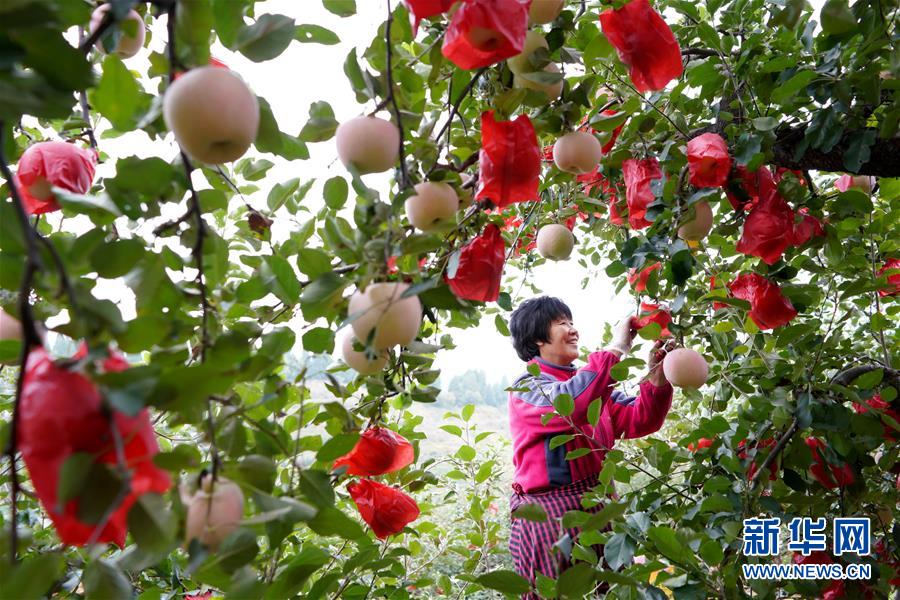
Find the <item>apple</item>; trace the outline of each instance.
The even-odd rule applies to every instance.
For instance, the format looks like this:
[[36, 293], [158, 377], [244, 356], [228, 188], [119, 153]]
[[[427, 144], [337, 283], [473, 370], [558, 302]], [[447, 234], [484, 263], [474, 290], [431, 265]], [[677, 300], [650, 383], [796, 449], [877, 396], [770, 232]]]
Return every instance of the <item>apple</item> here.
[[387, 363], [388, 357], [386, 352], [381, 352], [374, 360], [369, 360], [364, 351], [358, 351], [353, 348], [353, 344], [356, 339], [352, 334], [346, 334], [342, 344], [342, 354], [344, 361], [361, 375], [365, 376], [372, 375], [381, 371]]
[[187, 543], [196, 538], [202, 543], [215, 551], [223, 540], [229, 536], [238, 526], [243, 516], [244, 498], [242, 491], [236, 484], [224, 478], [219, 478], [213, 486], [212, 474], [205, 474], [202, 479], [201, 486], [190, 499], [188, 503], [185, 529]]
[[507, 64], [510, 70], [516, 74], [535, 71], [530, 61], [531, 56], [537, 49], [542, 47], [549, 50], [548, 44], [543, 34], [537, 30], [529, 30], [526, 36], [522, 52], [508, 59]]
[[[119, 29], [119, 38], [113, 53], [124, 59], [135, 56], [142, 49], [145, 38], [145, 26], [140, 14], [134, 10], [130, 10], [124, 19], [116, 25]], [[105, 15], [110, 9], [111, 5], [107, 3], [99, 6], [92, 13], [88, 30], [93, 33], [100, 25]], [[98, 39], [95, 45], [101, 53], [106, 53], [101, 40]]]
[[369, 283], [364, 291], [357, 291], [349, 300], [349, 315], [358, 315], [351, 324], [356, 338], [360, 340], [368, 340], [370, 333], [375, 330], [373, 345], [377, 351], [397, 345], [406, 345], [414, 340], [421, 326], [422, 314], [422, 306], [418, 296], [412, 295], [401, 299], [402, 294], [409, 288], [409, 284], [402, 282]]
[[602, 146], [595, 136], [587, 132], [576, 131], [565, 134], [554, 143], [553, 150], [553, 158], [556, 165], [561, 171], [577, 174], [584, 174], [593, 171], [599, 163], [602, 157]]
[[190, 156], [203, 163], [216, 164], [233, 161], [239, 158], [245, 153], [256, 138], [260, 118], [257, 98], [246, 85], [233, 71], [213, 66], [204, 66], [189, 71], [172, 83], [165, 94], [163, 102], [163, 115], [167, 126], [174, 134], [179, 144]]
[[665, 357], [663, 363], [663, 369], [666, 379], [674, 386], [685, 388], [699, 388], [706, 382], [708, 375], [708, 364], [701, 354], [691, 349], [685, 348], [678, 348], [668, 353]]
[[437, 230], [456, 214], [459, 208], [460, 201], [454, 188], [443, 182], [424, 182], [415, 185], [415, 195], [410, 196], [405, 202], [405, 210], [410, 223], [425, 233]]
[[575, 242], [574, 236], [568, 228], [560, 224], [549, 224], [540, 228], [537, 234], [536, 242], [538, 251], [540, 255], [548, 259], [556, 261], [568, 259], [572, 252]]
[[710, 205], [705, 201], [699, 201], [692, 206], [694, 212], [694, 216], [687, 219], [679, 228], [677, 233], [678, 237], [686, 241], [698, 241], [704, 239], [711, 229], [713, 224], [713, 214]]
[[843, 175], [836, 181], [835, 185], [841, 192], [846, 191], [849, 189], [857, 189], [867, 194], [871, 194], [877, 181], [875, 177], [869, 176], [859, 176]]
[[23, 335], [21, 323], [16, 319], [1, 309], [0, 310], [0, 340], [22, 340]]
[[539, 24], [546, 24], [554, 21], [561, 11], [565, 3], [565, 0], [532, 0], [529, 10], [529, 16], [532, 23]]
[[363, 116], [352, 119], [339, 125], [335, 135], [338, 155], [342, 163], [347, 167], [353, 166], [360, 174], [365, 174], [386, 171], [395, 165], [399, 156], [400, 133], [397, 127], [392, 122], [380, 118]]
[[[547, 97], [549, 101], [557, 99], [562, 94], [564, 80], [560, 80], [554, 83], [541, 83], [527, 79], [521, 74], [514, 74], [513, 85], [516, 88], [521, 88], [530, 89], [543, 92]], [[559, 73], [561, 69], [554, 63], [549, 63], [544, 67], [543, 72], [554, 73]]]

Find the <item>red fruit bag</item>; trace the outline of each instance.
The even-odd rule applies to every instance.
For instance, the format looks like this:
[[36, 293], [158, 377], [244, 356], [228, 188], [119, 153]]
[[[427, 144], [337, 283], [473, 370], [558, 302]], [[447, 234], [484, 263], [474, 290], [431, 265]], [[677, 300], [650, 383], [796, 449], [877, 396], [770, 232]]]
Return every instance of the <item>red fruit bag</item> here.
[[449, 10], [455, 0], [403, 0], [407, 7], [413, 18], [414, 33], [417, 29], [421, 20], [443, 13]]
[[[780, 457], [774, 460], [769, 466], [769, 480], [773, 481], [777, 480], [778, 476]], [[769, 448], [775, 445], [775, 438], [766, 438], [751, 446], [756, 449], [765, 448]], [[747, 459], [749, 455], [747, 448], [746, 440], [741, 440], [738, 444], [738, 457], [742, 459]], [[748, 481], [752, 480], [758, 469], [755, 459], [748, 467], [747, 476]]]
[[829, 489], [834, 489], [840, 487], [846, 487], [852, 485], [855, 481], [855, 477], [854, 472], [851, 466], [845, 463], [840, 465], [834, 465], [826, 463], [819, 451], [825, 448], [825, 443], [816, 438], [809, 437], [804, 441], [811, 451], [813, 458], [813, 463], [810, 467], [810, 473], [820, 484]]
[[773, 329], [788, 323], [798, 314], [788, 299], [783, 296], [777, 284], [756, 273], [739, 275], [735, 280], [728, 284], [731, 294], [736, 298], [748, 301], [751, 305], [749, 316], [761, 330]]
[[723, 185], [727, 182], [732, 163], [725, 140], [720, 135], [713, 133], [705, 133], [690, 140], [687, 145], [687, 154], [689, 169], [689, 182], [696, 187], [718, 187]]
[[680, 48], [670, 28], [662, 18], [649, 4], [647, 0], [632, 0], [618, 9], [608, 9], [600, 14], [599, 19], [603, 33], [615, 48], [621, 61], [630, 68], [630, 79], [639, 92], [662, 90], [671, 80], [681, 76], [683, 69]]
[[647, 207], [656, 199], [651, 187], [651, 181], [662, 177], [658, 161], [654, 156], [643, 160], [633, 159], [626, 159], [622, 164], [624, 182], [626, 187], [626, 200], [629, 212], [629, 224], [634, 229], [640, 229], [648, 227], [653, 223], [645, 219]]
[[792, 244], [796, 246], [801, 246], [814, 237], [823, 237], [826, 235], [822, 224], [816, 217], [809, 215], [807, 207], [803, 207], [798, 210], [798, 214], [802, 216], [802, 220], [798, 223], [795, 222], [792, 233]]
[[333, 470], [345, 465], [349, 466], [345, 474], [364, 476], [377, 476], [403, 469], [414, 461], [414, 450], [412, 445], [401, 435], [387, 428], [373, 427], [362, 433], [360, 439], [351, 451], [335, 460]]
[[653, 272], [662, 268], [661, 263], [654, 263], [642, 269], [639, 273], [634, 269], [630, 269], [627, 278], [628, 282], [633, 286], [634, 291], [638, 292], [642, 292], [646, 289], [649, 278]]
[[658, 323], [661, 327], [660, 338], [669, 337], [673, 334], [667, 329], [672, 320], [671, 314], [665, 309], [656, 304], [650, 303], [641, 303], [639, 315], [632, 318], [632, 323], [635, 329], [640, 329], [652, 323]]
[[409, 523], [417, 519], [421, 511], [414, 499], [398, 489], [367, 479], [362, 479], [349, 485], [347, 489], [352, 497], [363, 520], [368, 524], [379, 539], [398, 533]]
[[444, 279], [457, 297], [464, 299], [483, 302], [496, 301], [499, 295], [500, 284], [505, 260], [504, 252], [505, 248], [501, 232], [496, 225], [489, 224], [482, 233], [474, 238], [461, 249], [456, 274], [451, 279], [445, 272]]
[[[79, 520], [79, 498], [72, 499], [60, 506], [57, 490], [61, 469], [69, 457], [76, 453], [86, 453], [94, 456], [94, 462], [110, 465], [118, 464], [109, 417], [101, 409], [101, 395], [93, 383], [83, 374], [57, 366], [42, 348], [37, 348], [29, 353], [21, 398], [18, 444], [39, 500], [52, 520], [62, 543], [70, 545], [85, 545], [89, 540], [97, 525]], [[127, 513], [139, 495], [151, 492], [163, 494], [172, 486], [168, 473], [154, 465], [153, 458], [159, 450], [147, 409], [142, 409], [134, 418], [114, 410], [111, 416], [123, 441], [127, 466], [131, 473], [130, 490], [109, 519], [96, 540], [124, 546], [127, 530]], [[102, 364], [106, 373], [127, 370], [128, 364], [120, 355], [113, 353]], [[83, 346], [75, 358], [85, 355], [87, 347]], [[91, 483], [87, 481], [86, 494], [90, 494]]]
[[97, 156], [96, 151], [83, 149], [73, 144], [53, 141], [37, 143], [26, 149], [19, 161], [15, 178], [18, 190], [27, 213], [31, 215], [57, 211], [60, 207], [49, 189], [49, 185], [56, 186], [77, 194], [86, 194], [90, 189], [93, 181]]
[[475, 69], [491, 65], [520, 53], [524, 46], [528, 23], [528, 6], [518, 0], [465, 0], [454, 14], [445, 34], [442, 49], [442, 54], [461, 69]]
[[774, 188], [776, 184], [770, 170], [766, 167], [760, 167], [756, 172], [750, 172], [743, 166], [737, 165], [734, 170], [726, 186], [726, 196], [735, 211], [744, 210], [750, 210], [755, 207], [759, 200], [761, 188], [767, 189]]
[[[887, 275], [888, 286], [878, 290], [879, 295], [882, 297], [897, 295], [900, 291], [900, 272]], [[886, 271], [891, 270], [900, 269], [900, 258], [888, 258], [883, 266], [877, 271], [878, 276], [883, 275]]]
[[[776, 263], [781, 257], [786, 248], [794, 243], [794, 212], [787, 203], [778, 193], [771, 175], [760, 180], [760, 201], [750, 212], [745, 221], [741, 237], [736, 246], [737, 251], [750, 256], [757, 256], [770, 265]], [[763, 167], [759, 170], [768, 172], [767, 168]]]
[[487, 111], [482, 114], [482, 145], [479, 158], [479, 177], [476, 200], [490, 200], [500, 209], [514, 203], [537, 199], [540, 171], [540, 151], [534, 128], [528, 116], [523, 114], [510, 121], [496, 122], [493, 111]]

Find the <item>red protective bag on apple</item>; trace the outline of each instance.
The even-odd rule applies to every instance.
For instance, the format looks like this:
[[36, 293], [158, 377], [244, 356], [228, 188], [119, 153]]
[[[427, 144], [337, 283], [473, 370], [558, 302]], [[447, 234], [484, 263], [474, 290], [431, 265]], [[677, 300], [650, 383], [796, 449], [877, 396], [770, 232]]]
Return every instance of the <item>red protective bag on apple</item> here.
[[795, 222], [793, 227], [792, 236], [792, 244], [796, 246], [802, 246], [814, 237], [825, 237], [826, 234], [822, 224], [817, 218], [809, 214], [807, 207], [801, 207], [796, 213], [802, 217], [801, 222]]
[[458, 298], [482, 302], [496, 301], [499, 295], [500, 285], [505, 259], [504, 253], [505, 247], [501, 232], [496, 225], [488, 224], [482, 233], [470, 240], [460, 251], [458, 266], [452, 279], [445, 273], [444, 278], [452, 291]]
[[537, 200], [541, 164], [540, 150], [534, 128], [528, 116], [523, 114], [512, 121], [495, 121], [493, 111], [486, 111], [481, 116], [482, 134], [482, 144], [479, 156], [479, 176], [476, 200], [489, 200], [500, 209], [517, 202]]
[[813, 463], [810, 467], [810, 473], [820, 484], [829, 489], [834, 489], [840, 487], [846, 487], [852, 485], [855, 481], [855, 477], [854, 472], [851, 466], [845, 463], [838, 465], [833, 465], [826, 462], [820, 453], [826, 447], [823, 441], [813, 437], [808, 437], [805, 441], [813, 456]]
[[[102, 411], [102, 398], [96, 386], [82, 373], [64, 368], [53, 362], [43, 348], [37, 348], [29, 353], [21, 398], [18, 444], [39, 500], [52, 520], [62, 543], [70, 545], [85, 545], [90, 539], [97, 525], [79, 520], [79, 498], [70, 499], [61, 507], [57, 493], [60, 471], [68, 458], [77, 453], [92, 454], [95, 463], [114, 465], [118, 463], [109, 417]], [[129, 492], [112, 514], [96, 540], [124, 546], [127, 530], [127, 514], [137, 497], [145, 493], [165, 493], [171, 486], [169, 475], [152, 462], [159, 449], [147, 409], [142, 409], [133, 417], [113, 409], [112, 418], [124, 444], [124, 454], [131, 476]], [[120, 355], [113, 353], [102, 363], [105, 373], [127, 370], [129, 365]], [[82, 357], [87, 353], [84, 345], [74, 358]], [[86, 483], [86, 493], [90, 495], [91, 483]]]
[[726, 196], [735, 211], [750, 210], [758, 203], [760, 196], [760, 188], [769, 189], [773, 188], [777, 185], [770, 170], [764, 166], [752, 172], [744, 166], [736, 165], [733, 170], [726, 186]]
[[690, 140], [687, 145], [687, 155], [689, 170], [689, 182], [696, 187], [719, 187], [726, 183], [731, 170], [732, 162], [725, 140], [719, 135], [714, 133], [705, 133]]
[[414, 499], [398, 489], [367, 479], [362, 479], [347, 486], [347, 488], [362, 518], [372, 529], [379, 540], [398, 533], [409, 523], [417, 519], [421, 511]]
[[652, 323], [657, 323], [661, 326], [660, 338], [669, 337], [673, 334], [667, 329], [672, 320], [671, 314], [665, 309], [656, 304], [641, 302], [639, 314], [635, 317], [632, 317], [632, 323], [635, 329], [640, 329]]
[[[900, 425], [900, 404], [897, 409], [881, 398], [880, 394], [875, 394], [872, 398], [852, 405], [855, 412], [859, 414], [865, 414], [873, 410], [884, 415]], [[891, 424], [885, 419], [883, 422], [883, 429], [885, 441], [889, 443], [895, 443], [897, 432]]]
[[[900, 291], [900, 271], [887, 275], [888, 286], [877, 291], [881, 297], [897, 295]], [[900, 258], [888, 258], [883, 266], [876, 272], [879, 277], [889, 270], [900, 270]]]
[[465, 0], [455, 12], [446, 31], [442, 47], [442, 54], [461, 69], [476, 69], [494, 64], [518, 54], [522, 51], [528, 27], [528, 5], [517, 0]]
[[640, 229], [648, 227], [653, 223], [645, 219], [647, 207], [656, 199], [651, 187], [651, 181], [662, 177], [658, 161], [654, 156], [643, 160], [633, 159], [626, 159], [622, 164], [624, 182], [626, 187], [626, 200], [629, 212], [628, 220], [630, 225], [633, 229]]
[[50, 186], [56, 186], [77, 194], [86, 194], [90, 189], [94, 178], [97, 155], [95, 151], [84, 149], [66, 142], [51, 141], [37, 143], [26, 149], [19, 161], [17, 171], [14, 177], [26, 212], [31, 215], [40, 214], [60, 210], [60, 206], [50, 190]]
[[377, 476], [403, 469], [414, 461], [414, 450], [409, 441], [399, 434], [389, 429], [380, 427], [372, 427], [363, 432], [359, 440], [351, 451], [335, 460], [333, 470], [345, 465], [349, 468], [344, 472], [348, 475], [369, 476]]
[[634, 87], [641, 93], [663, 89], [669, 82], [682, 74], [683, 68], [680, 48], [670, 28], [658, 13], [652, 8], [647, 0], [631, 0], [619, 9], [608, 9], [600, 14], [599, 19], [603, 33], [615, 48], [621, 61], [630, 69], [629, 74]]
[[[757, 256], [770, 265], [778, 262], [786, 248], [794, 244], [794, 212], [776, 190], [774, 181], [770, 175], [760, 180], [759, 201], [751, 210], [744, 223], [741, 237], [736, 246], [737, 251], [749, 256]], [[759, 170], [769, 172], [764, 166]]]
[[751, 309], [748, 315], [761, 330], [773, 329], [788, 323], [798, 314], [788, 299], [782, 295], [781, 291], [777, 284], [756, 273], [741, 275], [727, 285], [733, 297], [751, 302]]
[[645, 267], [639, 272], [634, 269], [630, 269], [627, 278], [628, 282], [633, 286], [634, 291], [638, 292], [642, 292], [646, 290], [647, 284], [650, 276], [653, 272], [662, 268], [662, 264], [657, 262]]
[[[780, 458], [776, 458], [769, 466], [769, 477], [770, 481], [775, 481], [778, 477]], [[741, 440], [738, 444], [738, 457], [743, 460], [747, 459], [750, 456], [747, 448], [747, 440]], [[769, 448], [775, 445], [775, 438], [766, 438], [751, 446], [756, 449], [765, 448]], [[748, 481], [752, 480], [758, 469], [757, 463], [754, 459], [748, 467], [747, 476]]]
[[424, 19], [441, 14], [449, 10], [456, 0], [403, 0], [413, 18], [413, 23], [414, 33], [416, 32], [420, 22]]

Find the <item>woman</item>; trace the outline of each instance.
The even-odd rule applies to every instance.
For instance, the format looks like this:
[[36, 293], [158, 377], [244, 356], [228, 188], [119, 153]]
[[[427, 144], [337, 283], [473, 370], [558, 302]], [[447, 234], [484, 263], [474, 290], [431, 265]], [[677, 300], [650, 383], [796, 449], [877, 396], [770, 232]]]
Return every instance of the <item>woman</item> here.
[[[599, 511], [602, 505], [586, 509], [581, 506], [582, 495], [596, 486], [606, 452], [619, 437], [636, 438], [654, 433], [661, 427], [671, 404], [673, 390], [659, 366], [669, 347], [657, 342], [650, 352], [648, 377], [640, 386], [640, 394], [633, 398], [611, 388], [610, 370], [631, 348], [633, 332], [629, 318], [614, 327], [612, 343], [604, 349], [590, 353], [587, 365], [578, 369], [571, 364], [579, 356], [578, 337], [569, 307], [557, 298], [539, 297], [524, 301], [511, 315], [510, 330], [516, 352], [522, 360], [539, 366], [540, 375], [522, 374], [510, 387], [508, 406], [513, 447], [514, 481], [510, 504], [513, 511], [523, 504], [536, 503], [543, 507], [549, 518], [542, 522], [513, 518], [511, 526], [510, 549], [516, 571], [534, 585], [538, 573], [553, 580], [570, 565], [569, 554], [573, 543], [578, 541], [579, 529], [564, 529], [560, 521], [562, 515], [569, 510]], [[575, 408], [568, 418], [544, 416], [555, 411], [553, 402], [563, 394], [569, 394]], [[599, 421], [596, 427], [589, 423], [588, 408], [594, 399], [600, 399]], [[572, 440], [553, 448], [549, 447], [551, 439], [562, 434], [578, 434]], [[588, 447], [591, 452], [569, 461], [565, 458], [568, 451]], [[532, 592], [522, 597], [529, 600], [539, 598]], [[593, 549], [602, 557], [602, 546], [596, 544]]]

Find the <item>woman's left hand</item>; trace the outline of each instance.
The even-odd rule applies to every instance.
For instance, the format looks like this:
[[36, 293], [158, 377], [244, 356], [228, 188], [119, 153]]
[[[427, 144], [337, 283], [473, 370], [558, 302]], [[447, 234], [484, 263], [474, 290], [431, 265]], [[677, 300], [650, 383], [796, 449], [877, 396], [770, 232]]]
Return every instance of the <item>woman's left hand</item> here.
[[667, 382], [662, 367], [663, 360], [668, 352], [676, 348], [676, 344], [674, 340], [670, 340], [666, 342], [662, 340], [658, 340], [650, 349], [648, 360], [648, 366], [649, 370], [648, 379], [654, 386], [662, 386]]

